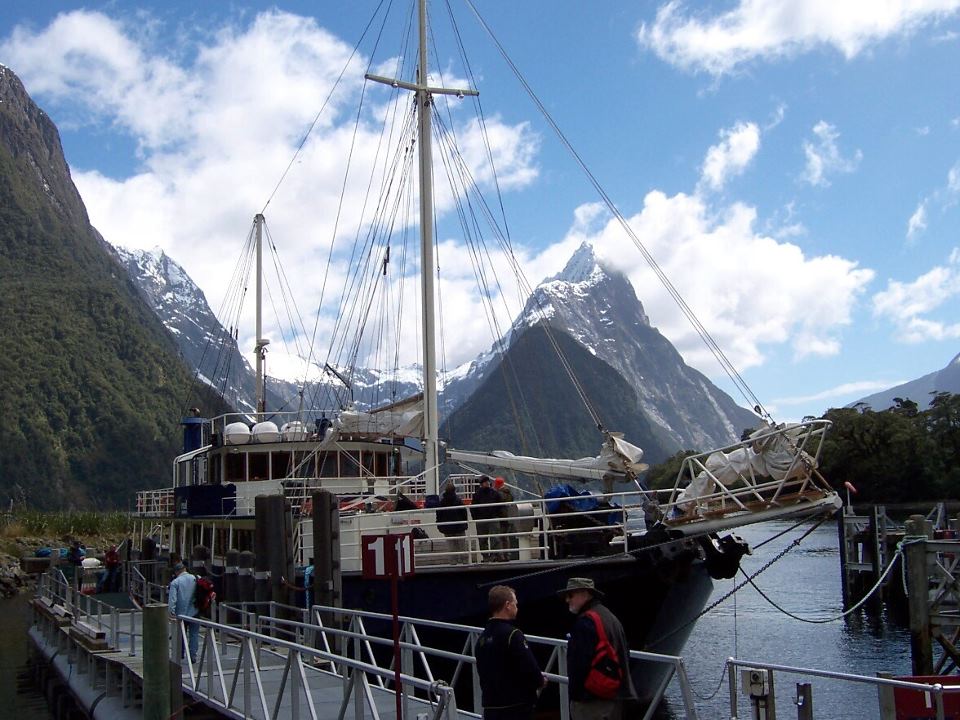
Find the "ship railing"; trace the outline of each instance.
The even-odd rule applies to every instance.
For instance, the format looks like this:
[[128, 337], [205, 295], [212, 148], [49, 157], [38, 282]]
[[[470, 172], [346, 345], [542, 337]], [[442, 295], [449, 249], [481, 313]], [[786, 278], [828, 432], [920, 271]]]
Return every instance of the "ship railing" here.
[[756, 431], [747, 439], [720, 449], [691, 456], [685, 458], [669, 496], [661, 506], [671, 524], [675, 524], [793, 504], [802, 499], [827, 495], [834, 492], [816, 470], [825, 435], [832, 422], [826, 420], [813, 420]]
[[138, 491], [136, 498], [136, 515], [143, 517], [167, 517], [173, 514], [175, 505], [174, 502], [174, 488], [168, 488]]
[[[628, 551], [627, 535], [643, 528], [642, 508], [634, 491], [559, 498], [535, 498], [499, 503], [495, 506], [504, 516], [493, 518], [478, 518], [472, 505], [464, 505], [467, 529], [461, 536], [443, 534], [450, 521], [438, 522], [436, 508], [421, 508], [399, 511], [362, 513], [342, 519], [340, 528], [341, 560], [345, 569], [358, 569], [364, 535], [413, 533], [416, 561], [419, 565], [450, 565], [486, 562], [534, 561], [543, 559], [622, 554]], [[580, 509], [584, 502], [597, 506]]]
[[[330, 679], [341, 684], [340, 718], [352, 703], [355, 717], [364, 717], [366, 712], [380, 717], [375, 695], [395, 695], [394, 689], [388, 686], [396, 676], [394, 669], [372, 657], [368, 658], [361, 652], [368, 639], [361, 633], [344, 631], [341, 637], [352, 638], [353, 653], [338, 652], [327, 643], [313, 645], [298, 641], [296, 626], [315, 635], [324, 630], [308, 623], [272, 618], [247, 620], [239, 627], [197, 618], [178, 617], [169, 659], [187, 671], [184, 681], [195, 696], [201, 697], [209, 704], [246, 717], [277, 717], [283, 706], [284, 717], [299, 718], [301, 713], [312, 718], [319, 717], [313, 699], [313, 687], [330, 687]], [[442, 681], [401, 671], [401, 700], [405, 717], [428, 717], [434, 720], [453, 720], [460, 717], [453, 687]], [[186, 653], [181, 658], [181, 649], [187, 645], [190, 625], [200, 626], [202, 641], [196, 663]], [[238, 613], [243, 618], [251, 618], [250, 603], [234, 608], [220, 608]], [[288, 612], [294, 608], [266, 602], [272, 612]]]
[[40, 577], [35, 595], [54, 616], [69, 620], [78, 632], [89, 637], [101, 637], [115, 650], [127, 650], [131, 656], [136, 654], [138, 643], [142, 643], [142, 632], [135, 609], [116, 607], [93, 596], [80, 593], [59, 569], [53, 569]]
[[294, 514], [309, 514], [311, 507], [311, 498], [313, 493], [321, 490], [331, 492], [340, 497], [340, 512], [349, 512], [363, 510], [371, 503], [376, 504], [378, 509], [388, 499], [401, 493], [416, 504], [423, 504], [427, 484], [422, 475], [410, 476], [384, 476], [360, 475], [317, 478], [289, 478], [283, 480], [284, 495], [290, 502]]
[[[956, 708], [960, 706], [960, 685], [956, 684], [956, 675], [943, 676], [942, 682], [935, 681], [933, 677], [923, 676], [926, 682], [893, 678], [886, 673], [878, 673], [876, 677], [849, 673], [798, 667], [742, 659], [728, 658], [726, 664], [730, 717], [750, 717], [752, 710], [741, 713], [741, 706], [745, 703], [754, 709], [762, 704], [768, 717], [776, 716], [775, 680], [778, 674], [806, 680], [817, 679], [821, 687], [829, 683], [856, 684], [872, 686], [877, 693], [879, 713], [878, 720], [889, 720], [916, 715], [903, 706], [910, 705], [922, 709], [917, 717], [932, 718], [939, 720], [955, 716]], [[798, 707], [798, 718], [813, 718], [814, 685], [810, 682], [796, 682], [796, 695], [789, 696], [789, 704]], [[955, 707], [948, 714], [945, 706], [948, 702]]]
[[[393, 681], [393, 633], [392, 616], [374, 612], [315, 605], [308, 609], [273, 602], [220, 603], [221, 624], [227, 616], [238, 618], [240, 627], [256, 635], [259, 641], [251, 647], [251, 652], [283, 659], [289, 645], [310, 648], [326, 665], [326, 672], [346, 680], [358, 662], [380, 669], [370, 679], [376, 687], [387, 690]], [[484, 628], [406, 616], [399, 616], [400, 667], [404, 684], [412, 677], [429, 686], [441, 680], [448, 687], [469, 688], [473, 709], [481, 708], [480, 685], [475, 656], [477, 644]], [[642, 651], [630, 651], [630, 663], [652, 663], [669, 667], [652, 698], [643, 720], [649, 720], [674, 680], [679, 684], [684, 719], [697, 719], [694, 695], [682, 657]], [[527, 642], [537, 657], [548, 683], [556, 685], [560, 698], [560, 719], [569, 720], [567, 640], [527, 634]], [[353, 662], [345, 662], [345, 651], [350, 653]], [[415, 716], [405, 708], [404, 717]]]

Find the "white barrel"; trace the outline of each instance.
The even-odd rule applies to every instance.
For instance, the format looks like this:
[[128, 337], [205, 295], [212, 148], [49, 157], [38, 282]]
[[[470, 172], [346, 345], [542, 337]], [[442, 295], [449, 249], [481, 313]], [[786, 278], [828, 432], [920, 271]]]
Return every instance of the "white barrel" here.
[[271, 421], [263, 421], [254, 425], [252, 432], [253, 443], [265, 443], [278, 442], [280, 439], [280, 433], [276, 424]]
[[227, 425], [224, 430], [224, 441], [226, 445], [236, 445], [247, 444], [250, 440], [251, 434], [250, 429], [244, 422], [235, 422]]

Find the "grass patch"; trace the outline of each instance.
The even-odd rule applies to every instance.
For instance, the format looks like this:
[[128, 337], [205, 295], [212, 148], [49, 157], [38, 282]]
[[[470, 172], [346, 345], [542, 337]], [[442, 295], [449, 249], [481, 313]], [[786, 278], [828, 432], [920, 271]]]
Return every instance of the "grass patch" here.
[[0, 532], [6, 538], [28, 535], [45, 537], [119, 535], [131, 533], [133, 528], [133, 520], [129, 514], [117, 511], [109, 512], [74, 511], [44, 512], [33, 510], [21, 510], [3, 516]]

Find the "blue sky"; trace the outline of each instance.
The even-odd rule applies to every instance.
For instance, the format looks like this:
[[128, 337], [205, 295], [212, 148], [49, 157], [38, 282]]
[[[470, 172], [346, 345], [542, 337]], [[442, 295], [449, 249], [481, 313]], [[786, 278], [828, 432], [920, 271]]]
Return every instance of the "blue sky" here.
[[[960, 92], [960, 0], [825, 3], [800, 0], [748, 0], [701, 3], [474, 0], [477, 7], [560, 127], [702, 321], [776, 419], [796, 419], [942, 368], [960, 349]], [[259, 212], [377, 4], [355, 1], [318, 3], [38, 2], [0, 4], [0, 62], [12, 68], [60, 128], [65, 153], [94, 225], [115, 245], [163, 249], [187, 269], [217, 308], [254, 213]], [[500, 177], [518, 259], [532, 283], [558, 272], [580, 241], [591, 240], [605, 261], [629, 274], [652, 322], [699, 368], [732, 392], [705, 350], [521, 89], [461, 0], [452, 0], [503, 171]], [[302, 309], [316, 304], [318, 264], [336, 208], [340, 174], [326, 159], [345, 149], [344, 130], [352, 125], [348, 94], [333, 104], [266, 214]], [[441, 231], [447, 366], [467, 360], [489, 346], [463, 247]], [[465, 78], [451, 44], [437, 41], [436, 60], [449, 78]]]

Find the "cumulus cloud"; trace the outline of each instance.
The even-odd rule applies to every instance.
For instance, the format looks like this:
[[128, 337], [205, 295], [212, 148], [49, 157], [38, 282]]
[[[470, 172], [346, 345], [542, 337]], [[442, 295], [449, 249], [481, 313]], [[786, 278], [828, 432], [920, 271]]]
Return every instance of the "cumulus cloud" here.
[[732, 72], [751, 61], [787, 58], [822, 47], [831, 47], [850, 60], [865, 49], [889, 37], [911, 34], [935, 25], [960, 10], [960, 0], [888, 0], [884, 2], [853, 3], [847, 2], [811, 2], [807, 0], [741, 0], [731, 9], [712, 15], [675, 0], [671, 0], [660, 7], [653, 22], [642, 24], [637, 32], [637, 41], [666, 61], [688, 71], [704, 71], [716, 76]]
[[[850, 323], [853, 309], [874, 272], [857, 266], [855, 262], [831, 255], [807, 257], [797, 245], [779, 241], [756, 230], [756, 209], [736, 202], [718, 212], [700, 196], [681, 193], [671, 196], [654, 190], [646, 195], [641, 211], [627, 219], [631, 227], [739, 370], [764, 363], [766, 346], [789, 344], [797, 358], [813, 355], [829, 355], [838, 352], [841, 330]], [[592, 241], [599, 254], [630, 277], [652, 322], [677, 346], [687, 361], [709, 372], [716, 369], [710, 354], [615, 220], [591, 232], [571, 232], [567, 240], [572, 248], [584, 240]]]
[[955, 309], [960, 291], [960, 248], [954, 248], [945, 264], [933, 268], [911, 282], [888, 281], [886, 289], [874, 295], [872, 300], [874, 316], [892, 322], [898, 340], [908, 343], [917, 343], [929, 340], [943, 340], [960, 338], [960, 323], [950, 322], [936, 315], [939, 309]]
[[830, 184], [828, 176], [837, 173], [849, 173], [854, 171], [862, 158], [862, 153], [858, 149], [851, 157], [843, 157], [837, 144], [840, 134], [835, 126], [825, 121], [820, 120], [812, 129], [814, 139], [804, 141], [803, 146], [806, 162], [802, 180], [814, 186], [826, 187]]
[[[184, 36], [184, 47], [170, 48], [153, 41], [144, 18], [122, 19], [83, 10], [63, 13], [41, 30], [16, 26], [0, 47], [0, 55], [22, 78], [29, 92], [47, 107], [70, 109], [69, 125], [105, 127], [125, 134], [138, 146], [137, 169], [127, 177], [111, 177], [96, 169], [70, 168], [93, 223], [110, 243], [145, 249], [159, 247], [180, 263], [204, 291], [216, 311], [230, 284], [230, 261], [241, 253], [255, 213], [264, 208], [271, 237], [302, 312], [309, 315], [319, 304], [324, 268], [331, 243], [347, 247], [362, 229], [339, 218], [356, 217], [380, 185], [369, 186], [371, 174], [379, 172], [377, 183], [396, 182], [402, 163], [390, 164], [405, 152], [395, 136], [389, 146], [382, 133], [386, 122], [409, 112], [412, 102], [407, 92], [363, 82], [367, 60], [312, 19], [273, 9], [215, 29], [205, 36]], [[520, 188], [537, 178], [538, 138], [526, 123], [509, 124], [494, 114], [481, 127], [457, 110], [470, 100], [444, 99], [443, 117], [449, 133], [455, 131], [464, 162], [465, 182], [487, 187], [495, 180], [485, 164], [488, 152], [497, 164], [496, 181], [501, 189]], [[476, 318], [476, 296], [448, 289], [444, 300], [451, 327], [465, 337], [482, 329], [483, 319]], [[275, 195], [274, 189], [321, 107], [325, 109]], [[441, 218], [456, 206], [450, 190], [437, 194], [437, 215]], [[450, 346], [463, 355], [480, 349], [475, 341]], [[435, 150], [435, 175], [445, 173], [440, 150]], [[357, 118], [356, 109], [361, 92], [366, 94], [365, 113]], [[276, 324], [267, 331], [279, 352], [279, 331]], [[445, 73], [443, 82], [460, 88], [465, 82]], [[412, 273], [413, 260], [404, 269], [395, 261], [398, 275]], [[409, 212], [400, 223], [415, 223], [416, 212]], [[240, 335], [241, 347], [252, 347], [253, 341]], [[343, 277], [342, 263], [330, 276]], [[334, 264], [346, 261], [335, 254]]]
[[738, 122], [734, 127], [720, 131], [720, 142], [708, 149], [702, 168], [701, 186], [714, 190], [720, 190], [728, 179], [742, 173], [758, 151], [760, 144], [760, 131], [755, 123]]

